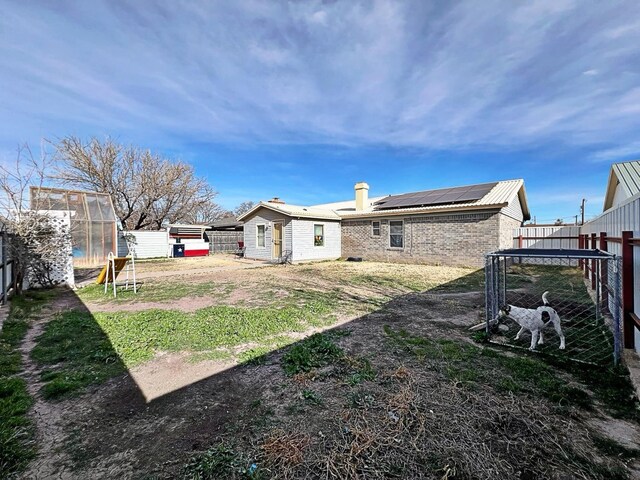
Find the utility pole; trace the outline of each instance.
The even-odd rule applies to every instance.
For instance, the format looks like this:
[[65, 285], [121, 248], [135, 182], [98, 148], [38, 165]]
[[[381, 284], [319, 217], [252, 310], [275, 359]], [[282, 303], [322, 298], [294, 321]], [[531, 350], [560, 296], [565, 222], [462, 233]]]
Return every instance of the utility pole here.
[[578, 225], [578, 215], [575, 215], [575, 223], [573, 224]]
[[584, 225], [585, 211], [585, 207], [586, 199], [583, 198], [582, 200], [580, 209], [581, 213], [581, 225]]

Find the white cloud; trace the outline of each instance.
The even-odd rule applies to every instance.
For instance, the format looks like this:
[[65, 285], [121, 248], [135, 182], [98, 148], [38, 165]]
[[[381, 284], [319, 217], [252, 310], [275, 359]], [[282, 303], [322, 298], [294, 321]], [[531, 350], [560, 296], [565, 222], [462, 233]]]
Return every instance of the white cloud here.
[[549, 0], [519, 3], [493, 1], [448, 3], [377, 1], [330, 2], [245, 2], [197, 3], [186, 1], [156, 4], [97, 2], [16, 3], [4, 9], [0, 24], [0, 108], [4, 120], [1, 141], [13, 140], [33, 129], [46, 135], [82, 132], [133, 131], [212, 142], [326, 143], [356, 145], [379, 144], [454, 149], [478, 145], [507, 148], [545, 142], [579, 145], [608, 145], [599, 155], [624, 148], [629, 138], [634, 138], [640, 124], [640, 65], [636, 47], [640, 42], [640, 4], [636, 2], [582, 4], [578, 2]]

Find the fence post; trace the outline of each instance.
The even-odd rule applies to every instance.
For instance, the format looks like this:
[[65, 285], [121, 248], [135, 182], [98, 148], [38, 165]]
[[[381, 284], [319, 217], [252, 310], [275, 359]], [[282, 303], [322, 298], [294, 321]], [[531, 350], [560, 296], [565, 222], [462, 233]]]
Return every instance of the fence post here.
[[523, 236], [521, 233], [518, 237], [518, 248], [521, 249], [523, 248]]
[[[600, 260], [601, 269], [600, 270], [601, 276], [601, 280], [600, 285], [602, 297], [603, 309], [608, 312], [609, 287], [608, 289], [608, 273], [609, 263], [608, 259], [603, 265], [604, 260]], [[600, 250], [605, 252], [609, 251], [608, 250], [607, 232], [600, 232]], [[601, 287], [604, 286], [605, 288]]]
[[[589, 268], [590, 264], [588, 260], [584, 260], [584, 278], [587, 279], [589, 278]], [[584, 248], [587, 249], [589, 248], [588, 235], [589, 234], [584, 234], [583, 236], [583, 240]]]
[[[578, 234], [578, 247], [579, 249], [583, 249], [585, 248], [584, 243], [584, 238], [582, 234]], [[584, 261], [585, 260], [581, 259], [579, 261], [579, 268], [584, 269]]]
[[634, 308], [634, 297], [633, 246], [630, 239], [634, 236], [632, 231], [623, 231], [621, 237], [622, 242], [621, 246], [622, 254], [622, 313], [624, 337], [624, 348], [635, 348], [635, 324], [631, 315]]
[[[591, 260], [591, 286], [592, 290], [595, 290], [596, 286], [596, 262], [597, 260], [595, 258]], [[596, 233], [592, 233], [591, 236], [591, 246], [593, 250], [597, 249]]]

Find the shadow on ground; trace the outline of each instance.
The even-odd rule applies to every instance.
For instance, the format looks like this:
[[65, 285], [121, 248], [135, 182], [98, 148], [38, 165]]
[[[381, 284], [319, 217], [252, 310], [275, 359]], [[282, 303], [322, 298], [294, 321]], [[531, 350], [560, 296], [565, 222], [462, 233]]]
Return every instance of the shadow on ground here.
[[[591, 478], [628, 478], [637, 456], [637, 420], [632, 408], [610, 419], [630, 440], [622, 445], [596, 433], [590, 420], [609, 415], [598, 406], [598, 387], [529, 357], [517, 357], [478, 346], [468, 336], [467, 328], [481, 320], [483, 312], [482, 271], [430, 290], [400, 295], [373, 312], [240, 365], [223, 365], [217, 373], [149, 401], [103, 332], [73, 292], [65, 291], [52, 305], [58, 310], [30, 354], [37, 363], [32, 378], [45, 382], [38, 394], [37, 416], [50, 415], [50, 421], [38, 424], [52, 434], [55, 441], [44, 442], [26, 477], [42, 477], [52, 471], [79, 478], [147, 477], [161, 478], [325, 478], [565, 478], [581, 475]], [[601, 438], [602, 446], [593, 446]]]

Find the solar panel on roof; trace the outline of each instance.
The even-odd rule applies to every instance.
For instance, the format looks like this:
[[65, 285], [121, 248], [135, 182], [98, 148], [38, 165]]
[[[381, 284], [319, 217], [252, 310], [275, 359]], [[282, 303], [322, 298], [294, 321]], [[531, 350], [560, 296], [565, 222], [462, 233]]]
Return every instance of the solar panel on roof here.
[[415, 192], [405, 194], [388, 196], [380, 200], [374, 204], [377, 210], [439, 205], [464, 202], [475, 201], [480, 199], [486, 195], [498, 182], [467, 186]]

